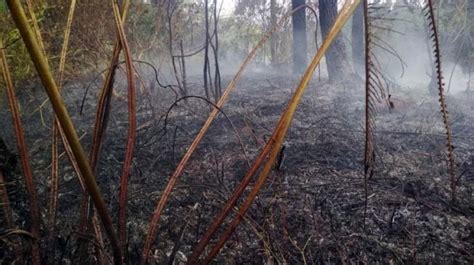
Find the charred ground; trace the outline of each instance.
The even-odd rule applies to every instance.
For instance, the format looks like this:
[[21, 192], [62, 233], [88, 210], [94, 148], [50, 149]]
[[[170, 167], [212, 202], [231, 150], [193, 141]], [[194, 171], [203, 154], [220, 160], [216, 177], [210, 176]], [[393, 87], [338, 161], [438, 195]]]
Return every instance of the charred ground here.
[[[369, 182], [369, 201], [365, 204], [362, 157], [364, 144], [362, 88], [314, 79], [298, 111], [285, 143], [284, 161], [279, 170], [275, 168], [245, 220], [214, 262], [221, 263], [344, 263], [348, 262], [381, 263], [393, 262], [398, 263], [416, 262], [441, 264], [454, 263], [468, 264], [473, 262], [474, 236], [474, 200], [472, 196], [474, 185], [474, 111], [468, 95], [460, 94], [447, 97], [451, 112], [459, 185], [457, 201], [453, 203], [450, 197], [443, 130], [436, 98], [407, 87], [391, 90], [396, 107], [391, 113], [386, 105], [380, 104], [377, 122], [376, 174]], [[210, 130], [186, 169], [163, 216], [151, 261], [161, 264], [167, 262], [183, 262], [249, 167], [241, 147], [246, 150], [250, 164], [269, 136], [297, 83], [297, 78], [249, 73], [240, 83]], [[150, 79], [150, 85], [140, 90], [138, 101], [138, 139], [130, 182], [128, 222], [130, 261], [137, 260], [152, 211], [170, 175], [209, 113], [210, 105], [198, 98], [190, 98], [175, 105], [175, 94], [154, 84]], [[120, 97], [126, 81], [118, 81], [97, 176], [99, 184], [113, 213], [117, 212], [120, 166], [123, 159], [127, 115], [126, 104]], [[40, 112], [37, 108], [46, 98], [41, 92], [22, 95], [24, 119], [43, 218], [46, 214], [50, 171], [49, 130], [41, 121], [52, 119], [47, 105]], [[65, 260], [76, 261], [77, 242], [92, 235], [77, 234], [81, 196], [80, 186], [67, 160], [63, 154], [59, 202], [58, 239], [60, 243], [56, 253]], [[87, 82], [83, 85], [66, 88], [65, 98], [86, 148], [90, 145], [97, 90], [93, 88], [86, 98], [83, 115], [78, 114]], [[2, 124], [10, 124], [8, 113], [1, 111]], [[25, 207], [20, 200], [11, 199], [16, 209]], [[15, 196], [23, 196], [23, 190], [17, 185]], [[26, 213], [19, 210], [19, 219], [27, 220]], [[11, 172], [10, 179], [21, 178], [21, 174]], [[12, 149], [16, 143], [9, 141], [7, 145]], [[13, 139], [12, 135], [5, 134], [5, 139]], [[243, 145], [238, 142], [237, 132]]]

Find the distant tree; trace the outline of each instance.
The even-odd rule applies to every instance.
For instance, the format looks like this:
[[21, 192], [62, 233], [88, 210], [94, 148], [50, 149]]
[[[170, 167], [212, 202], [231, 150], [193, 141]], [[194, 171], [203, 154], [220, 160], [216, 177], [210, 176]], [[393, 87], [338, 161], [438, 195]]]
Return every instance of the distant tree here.
[[441, 29], [440, 32], [446, 55], [463, 69], [464, 73], [470, 73], [472, 69], [472, 61], [474, 61], [474, 0], [467, 0], [451, 1], [445, 0], [440, 2], [440, 7], [439, 24]]
[[[305, 69], [307, 65], [307, 47], [306, 24], [306, 15], [305, 8], [302, 9], [293, 14], [292, 18], [293, 28], [293, 71], [296, 73], [302, 73]], [[292, 0], [292, 8], [294, 9], [300, 6], [305, 5], [305, 0]]]
[[[349, 63], [345, 45], [341, 35], [341, 32], [338, 37], [334, 40], [325, 56], [326, 56], [326, 62], [328, 71], [329, 79], [332, 81], [340, 80], [344, 79], [346, 75], [352, 74], [353, 71], [350, 63]], [[321, 31], [324, 38], [327, 35], [334, 22], [338, 12], [337, 9], [337, 0], [319, 0], [320, 19]]]
[[[276, 31], [272, 36], [270, 43], [271, 62], [272, 66], [275, 66], [277, 62], [277, 42]], [[276, 24], [277, 20], [277, 7], [276, 0], [271, 0], [270, 2], [271, 24], [272, 26]]]

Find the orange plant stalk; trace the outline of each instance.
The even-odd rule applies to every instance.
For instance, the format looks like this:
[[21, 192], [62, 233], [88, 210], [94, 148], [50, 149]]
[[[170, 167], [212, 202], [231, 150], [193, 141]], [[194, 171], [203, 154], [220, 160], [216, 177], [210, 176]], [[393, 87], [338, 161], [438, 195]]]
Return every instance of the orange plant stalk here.
[[[256, 182], [230, 226], [220, 238], [218, 242], [212, 249], [204, 261], [204, 264], [209, 264], [228, 240], [240, 223], [256, 197], [261, 188], [266, 181], [267, 177], [270, 172], [279, 153], [282, 144], [293, 119], [295, 113], [305, 90], [311, 79], [320, 61], [337, 35], [355, 10], [361, 0], [348, 0], [342, 8], [335, 22], [320, 48], [315, 55], [311, 63], [306, 70], [293, 96], [286, 109], [282, 115], [270, 139], [258, 157], [248, 175], [251, 173], [254, 168], [259, 168], [267, 155], [268, 150], [271, 150], [260, 174]], [[194, 257], [188, 261], [188, 264], [198, 264], [198, 259], [200, 253], [194, 253]], [[221, 218], [220, 223], [215, 222], [211, 225], [211, 229], [218, 228], [222, 223], [225, 218]], [[209, 231], [206, 235], [213, 235]]]
[[[52, 158], [51, 167], [51, 188], [48, 223], [49, 235], [48, 243], [49, 245], [48, 249], [51, 254], [49, 257], [50, 261], [54, 261], [55, 238], [56, 234], [56, 223], [58, 202], [59, 186], [59, 156], [58, 152], [59, 134], [63, 134], [63, 132], [59, 130], [59, 125], [55, 116], [53, 123], [52, 130], [52, 143], [51, 154]], [[59, 92], [61, 92], [67, 52], [74, 11], [75, 11], [76, 0], [71, 0], [70, 10], [69, 11], [60, 58], [58, 84], [59, 88]], [[70, 160], [74, 168], [76, 164], [71, 153], [69, 146], [65, 137], [61, 137], [64, 146]]]
[[205, 123], [195, 138], [170, 178], [166, 187], [154, 211], [154, 213], [150, 222], [147, 235], [144, 246], [141, 259], [141, 265], [147, 264], [148, 254], [155, 239], [157, 227], [163, 210], [171, 195], [171, 193], [189, 160], [196, 149], [219, 112], [219, 110], [227, 100], [230, 94], [234, 89], [243, 72], [247, 66], [255, 56], [260, 47], [268, 40], [277, 29], [281, 28], [286, 20], [295, 12], [296, 12], [302, 8], [306, 8], [306, 5], [302, 5], [285, 15], [278, 24], [274, 25], [274, 27], [264, 35], [253, 49], [247, 56], [240, 67], [237, 73], [226, 88], [218, 102], [217, 102]]
[[[96, 111], [94, 129], [92, 141], [92, 147], [89, 154], [89, 159], [93, 172], [95, 173], [102, 145], [102, 141], [107, 123], [108, 110], [109, 108], [113, 86], [113, 82], [122, 47], [119, 37], [118, 38], [115, 44], [111, 61], [110, 62], [110, 66], [100, 93]], [[88, 212], [89, 214], [89, 197], [85, 196], [82, 201], [83, 209], [85, 209], [81, 212], [79, 232], [84, 233], [89, 222]], [[129, 6], [129, 0], [125, 0], [122, 5], [121, 16], [123, 21], [125, 21]]]
[[[30, 207], [31, 227], [31, 233], [34, 238], [32, 245], [32, 263], [39, 265], [41, 260], [39, 244], [40, 214], [38, 203], [37, 203], [35, 187], [33, 176], [29, 161], [27, 148], [20, 116], [20, 113], [11, 76], [7, 62], [6, 54], [4, 49], [0, 49], [0, 70], [2, 71], [4, 80], [5, 80], [7, 96], [9, 104], [14, 125], [16, 139], [21, 161], [21, 164], [26, 183], [26, 187], [28, 194]], [[0, 46], [4, 46], [1, 43], [0, 41]]]
[[112, 0], [113, 9], [116, 26], [120, 40], [120, 42], [124, 52], [126, 61], [128, 86], [128, 108], [129, 124], [127, 141], [127, 145], [122, 172], [119, 197], [119, 223], [118, 227], [120, 240], [122, 245], [122, 252], [126, 255], [126, 243], [127, 239], [126, 232], [126, 211], [128, 187], [128, 183], [136, 137], [136, 101], [134, 77], [134, 69], [131, 55], [129, 47], [123, 26], [123, 22], [120, 13], [119, 7], [116, 0]]
[[67, 140], [70, 144], [72, 151], [81, 171], [88, 192], [92, 199], [103, 224], [107, 235], [110, 241], [113, 251], [115, 264], [121, 264], [121, 259], [122, 255], [115, 232], [113, 228], [113, 224], [109, 214], [104, 200], [95, 180], [94, 174], [80, 142], [73, 123], [62, 99], [48, 63], [34, 34], [30, 27], [24, 11], [19, 0], [7, 0], [7, 4], [11, 15], [19, 31], [21, 36], [24, 41], [28, 51], [46, 91], [58, 120], [63, 130]]

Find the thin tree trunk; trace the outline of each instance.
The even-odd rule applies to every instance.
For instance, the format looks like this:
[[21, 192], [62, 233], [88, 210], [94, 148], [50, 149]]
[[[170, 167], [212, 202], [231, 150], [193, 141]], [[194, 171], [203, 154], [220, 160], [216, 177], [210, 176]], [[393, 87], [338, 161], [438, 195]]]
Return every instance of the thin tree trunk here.
[[[294, 13], [292, 17], [293, 29], [293, 71], [298, 74], [302, 73], [305, 69], [307, 65], [307, 47], [306, 24], [306, 13], [304, 7], [298, 11]], [[292, 0], [292, 9], [295, 9], [300, 6], [305, 4], [305, 0]]]
[[214, 80], [214, 84], [216, 92], [216, 95], [215, 102], [217, 102], [221, 96], [222, 92], [221, 85], [221, 77], [219, 63], [218, 58], [219, 44], [218, 29], [217, 4], [217, 0], [214, 0], [214, 33], [213, 35], [215, 39], [214, 51], [215, 71]]
[[363, 25], [364, 21], [363, 14], [363, 6], [361, 3], [356, 10], [353, 16], [352, 21], [352, 33], [351, 31], [352, 39], [352, 58], [355, 71], [359, 76], [363, 76], [364, 56], [364, 34]]
[[205, 8], [205, 33], [204, 62], [203, 74], [204, 82], [204, 86], [206, 97], [208, 100], [212, 100], [210, 98], [208, 80], [208, 76], [209, 56], [209, 15], [208, 4], [208, 0], [204, 0]]
[[[272, 67], [275, 67], [277, 63], [277, 35], [278, 34], [274, 33], [271, 38], [270, 43], [271, 63]], [[276, 0], [271, 0], [270, 3], [271, 23], [272, 28], [277, 22], [277, 16], [276, 11], [277, 13], [276, 6]]]
[[182, 80], [183, 94], [184, 92], [183, 96], [187, 96], [188, 94], [187, 89], [187, 85], [186, 76], [187, 78], [186, 72], [185, 55], [184, 53], [183, 42], [181, 39], [180, 44], [181, 62], [181, 70]]
[[[329, 79], [332, 81], [340, 81], [353, 72], [348, 60], [346, 49], [344, 42], [340, 33], [338, 37], [334, 40], [325, 56], [326, 56], [326, 61]], [[319, 0], [321, 33], [322, 31], [323, 38], [325, 38], [333, 24], [338, 13], [337, 8], [337, 0]]]

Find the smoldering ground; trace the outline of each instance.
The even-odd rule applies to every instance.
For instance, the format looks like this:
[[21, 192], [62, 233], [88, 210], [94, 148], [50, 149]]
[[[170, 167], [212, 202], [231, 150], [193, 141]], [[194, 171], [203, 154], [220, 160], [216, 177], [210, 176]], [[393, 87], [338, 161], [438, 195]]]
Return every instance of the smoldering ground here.
[[[404, 74], [396, 56], [377, 49], [382, 72], [386, 74], [395, 106], [392, 111], [382, 99], [376, 123], [376, 174], [368, 183], [368, 202], [365, 208], [363, 167], [364, 131], [364, 90], [362, 82], [354, 84], [328, 82], [323, 63], [321, 80], [317, 74], [306, 93], [284, 144], [283, 163], [273, 170], [270, 177], [244, 221], [218, 257], [216, 263], [288, 262], [298, 264], [310, 260], [315, 263], [336, 263], [342, 260], [356, 260], [371, 263], [395, 262], [404, 263], [416, 259], [426, 261], [470, 263], [472, 240], [474, 139], [472, 102], [462, 94], [465, 75], [456, 69], [447, 101], [452, 124], [459, 182], [458, 204], [450, 203], [444, 133], [436, 95], [429, 92], [431, 65], [421, 24], [384, 22], [405, 34], [381, 32], [404, 63]], [[301, 77], [291, 74], [289, 61], [277, 70], [264, 64], [261, 58], [248, 68], [187, 167], [162, 218], [152, 259], [156, 264], [176, 260], [183, 263], [209, 224], [248, 170], [247, 158], [251, 164], [269, 137]], [[130, 180], [128, 227], [130, 260], [137, 260], [151, 214], [172, 172], [210, 112], [210, 104], [201, 98], [191, 98], [175, 103], [180, 96], [170, 61], [151, 55], [141, 59], [152, 64], [157, 70], [140, 63], [135, 63], [138, 73], [138, 137]], [[123, 160], [127, 129], [126, 79], [123, 70], [119, 70], [115, 83], [108, 126], [96, 178], [113, 214], [117, 212], [120, 166]], [[39, 194], [48, 194], [50, 165], [49, 142], [52, 113], [48, 104], [38, 109], [47, 96], [39, 89], [33, 93], [23, 95], [22, 108]], [[79, 184], [72, 169], [62, 154], [58, 230], [66, 247], [57, 250], [65, 260], [75, 260], [76, 242], [81, 239], [76, 226], [81, 198]], [[101, 81], [95, 73], [81, 82], [71, 82], [65, 89], [64, 98], [86, 150], [90, 148], [93, 123]], [[186, 59], [188, 94], [204, 97], [202, 81], [203, 62], [200, 56]], [[223, 88], [229, 82], [239, 66], [244, 54], [228, 53], [220, 62]], [[3, 124], [10, 124], [9, 115], [3, 107], [0, 116]], [[13, 139], [12, 128], [6, 125], [2, 137]], [[448, 60], [443, 64], [445, 76], [454, 63]], [[41, 209], [47, 209], [47, 196], [40, 196]], [[83, 103], [85, 91], [90, 86], [89, 90]], [[7, 145], [14, 150], [14, 142]]]

